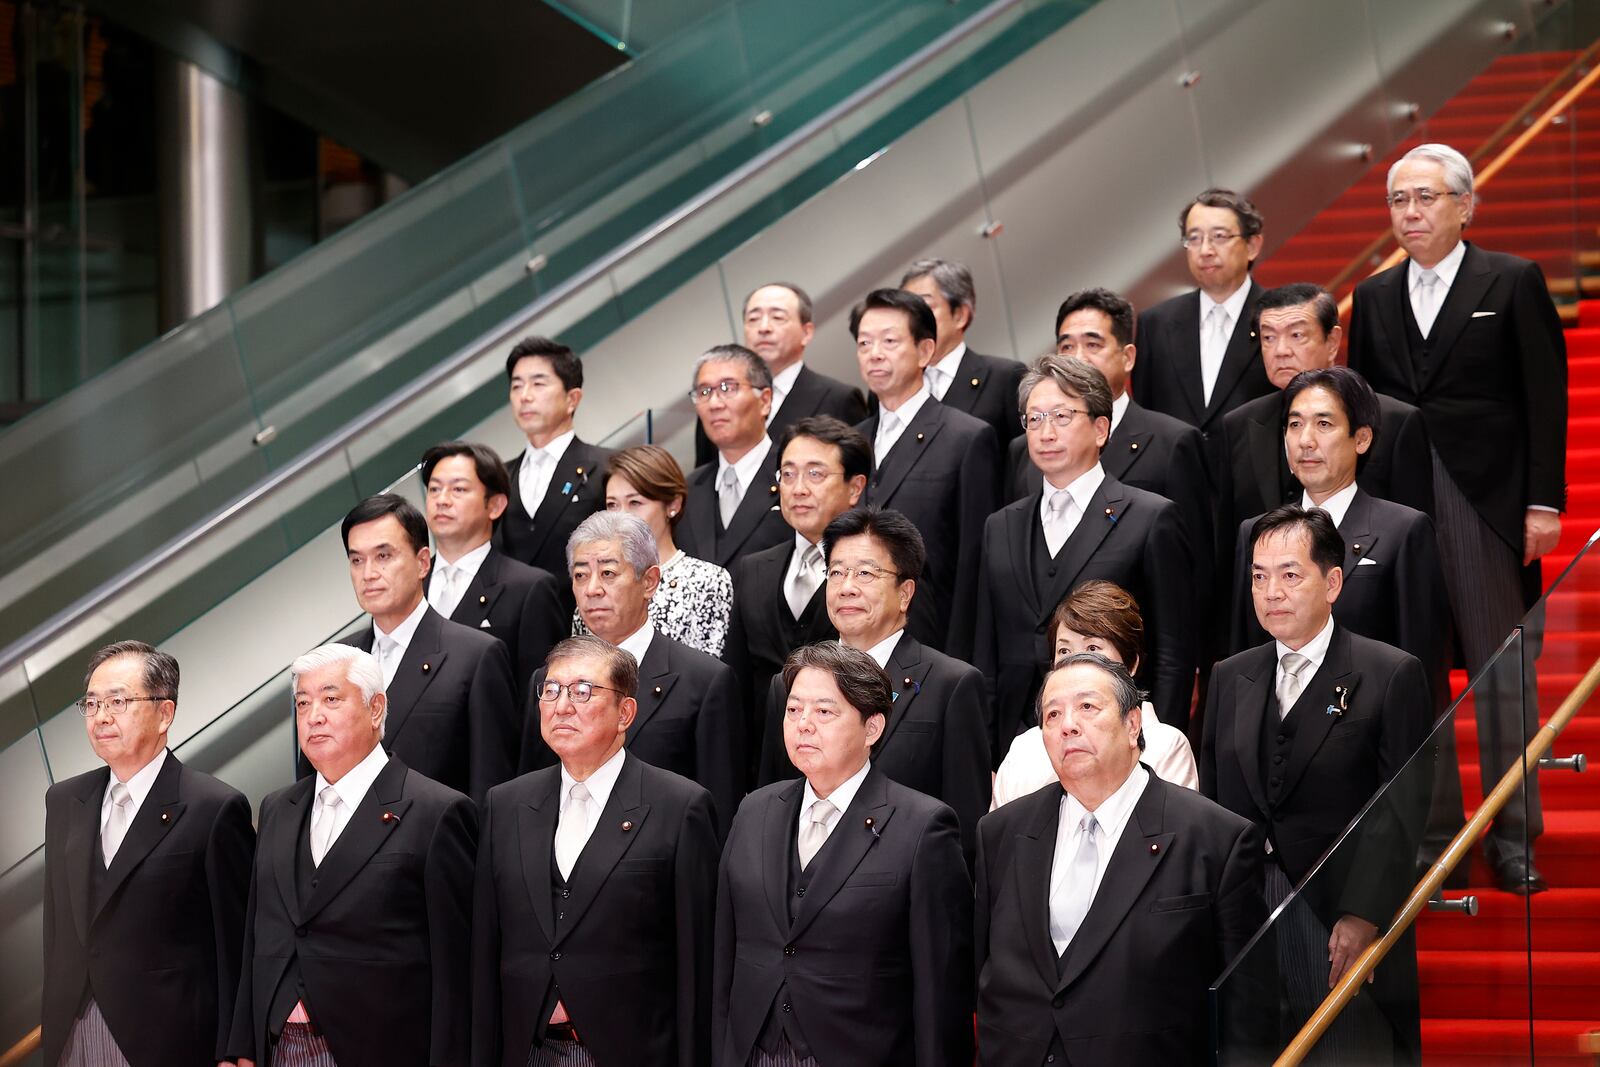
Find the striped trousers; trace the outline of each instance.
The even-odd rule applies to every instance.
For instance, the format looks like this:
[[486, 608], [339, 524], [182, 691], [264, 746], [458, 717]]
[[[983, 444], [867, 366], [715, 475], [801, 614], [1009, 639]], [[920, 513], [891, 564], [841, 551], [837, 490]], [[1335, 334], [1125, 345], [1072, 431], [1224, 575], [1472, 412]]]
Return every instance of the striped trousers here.
[[758, 1047], [754, 1049], [748, 1061], [748, 1067], [817, 1067], [817, 1061], [811, 1056], [802, 1057], [797, 1054], [786, 1038], [779, 1040], [779, 1047], [777, 1051], [770, 1053]]
[[128, 1063], [112, 1035], [95, 1001], [91, 999], [83, 1013], [75, 1022], [67, 1037], [60, 1061], [60, 1067], [128, 1067]]
[[547, 1039], [531, 1049], [528, 1059], [528, 1067], [596, 1067], [595, 1062], [585, 1047], [574, 1041]]
[[271, 1057], [271, 1067], [337, 1067], [325, 1038], [314, 1032], [309, 1024], [285, 1022], [281, 1036], [274, 1045]]

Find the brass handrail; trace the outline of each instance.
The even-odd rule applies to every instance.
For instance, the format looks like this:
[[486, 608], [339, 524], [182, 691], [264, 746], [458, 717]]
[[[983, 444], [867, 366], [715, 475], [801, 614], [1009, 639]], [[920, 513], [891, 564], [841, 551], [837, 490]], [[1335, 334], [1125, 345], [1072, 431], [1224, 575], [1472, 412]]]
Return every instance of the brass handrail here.
[[0, 1056], [0, 1067], [18, 1067], [26, 1057], [37, 1051], [41, 1043], [42, 1026], [35, 1026], [32, 1031]]
[[1276, 1060], [1273, 1067], [1293, 1067], [1301, 1062], [1377, 966], [1423, 910], [1522, 783], [1528, 767], [1537, 767], [1540, 759], [1551, 749], [1555, 739], [1600, 685], [1600, 659], [1596, 660], [1576, 687], [1569, 694], [1546, 725], [1542, 726], [1525, 750], [1523, 760], [1515, 762], [1415, 888], [1383, 937], [1368, 946]]
[[[1476, 175], [1474, 183], [1475, 190], [1488, 184], [1502, 170], [1537, 136], [1541, 133], [1580, 96], [1600, 80], [1600, 64], [1591, 69]], [[1378, 237], [1357, 256], [1327, 287], [1332, 292], [1359, 269], [1359, 265], [1392, 239], [1392, 231]], [[1567, 68], [1554, 78], [1540, 94], [1547, 95], [1550, 88], [1564, 78], [1584, 59], [1600, 50], [1600, 41], [1596, 41]], [[1406, 254], [1403, 248], [1395, 248], [1370, 274], [1376, 274], [1393, 267], [1404, 259]], [[1340, 318], [1347, 316], [1353, 303], [1353, 291], [1341, 299], [1338, 306]], [[1504, 125], [1484, 145], [1490, 144], [1505, 132]]]

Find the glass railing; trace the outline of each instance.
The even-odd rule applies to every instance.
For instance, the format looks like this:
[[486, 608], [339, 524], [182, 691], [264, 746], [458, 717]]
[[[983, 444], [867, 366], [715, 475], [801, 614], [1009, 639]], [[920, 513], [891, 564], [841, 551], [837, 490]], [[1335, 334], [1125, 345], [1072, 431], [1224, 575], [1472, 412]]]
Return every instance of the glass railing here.
[[[1533, 767], [1489, 832], [1376, 967], [1373, 984], [1364, 986], [1298, 1062], [1330, 1064], [1388, 1062], [1419, 1054], [1424, 1064], [1534, 1062], [1541, 1056], [1573, 1054], [1579, 1034], [1590, 1027], [1598, 972], [1588, 906], [1600, 889], [1600, 786], [1572, 773], [1570, 756], [1600, 739], [1600, 701], [1590, 701], [1557, 740], [1542, 770]], [[1570, 549], [1545, 561], [1560, 576], [1435, 724], [1425, 743], [1369, 802], [1295, 888], [1268, 877], [1269, 920], [1211, 988], [1217, 1061], [1223, 1065], [1273, 1062], [1317, 1012], [1330, 992], [1329, 931], [1344, 915], [1363, 915], [1384, 933], [1428, 868], [1418, 862], [1425, 829], [1437, 830], [1451, 793], [1447, 761], [1454, 760], [1469, 810], [1499, 782], [1495, 774], [1485, 788], [1476, 740], [1480, 721], [1533, 736], [1600, 654], [1600, 554], [1593, 551], [1597, 533], [1573, 556]], [[1498, 889], [1484, 849], [1499, 858], [1532, 859], [1550, 885], [1549, 891], [1526, 897]], [[1277, 1019], [1276, 1032], [1264, 1043], [1250, 1020]], [[1466, 824], [1457, 810], [1441, 820], [1457, 828]]]
[[544, 0], [548, 6], [558, 11], [612, 47], [631, 56], [637, 56], [669, 39], [686, 24], [728, 5], [727, 0], [676, 0], [669, 4], [654, 0]]
[[[449, 359], [475, 338], [585, 273], [601, 258], [983, 9], [979, 5], [920, 0], [886, 2], [743, 0], [721, 5], [641, 58], [436, 177], [1, 434], [0, 478], [31, 487], [8, 507], [0, 543], [0, 645], [6, 644], [272, 474], [296, 462], [348, 420]], [[720, 248], [745, 239], [862, 157], [835, 158], [863, 129], [833, 126], [768, 184], [742, 187], [743, 198], [720, 198], [714, 225], [701, 225], [689, 245], [715, 237]], [[657, 243], [654, 257], [639, 257], [592, 292], [568, 339], [582, 345], [628, 321], [706, 260]], [[1023, 25], [1043, 34], [1089, 5], [1083, 2], [1002, 2], [1014, 14], [904, 83], [908, 95], [949, 100], [938, 78], [975, 63], [1002, 31]], [[885, 125], [893, 107], [854, 117], [871, 129], [875, 149], [926, 112], [901, 97], [905, 116]], [[499, 399], [489, 391], [463, 397], [461, 425], [484, 416]], [[1013, 56], [1035, 40], [1013, 31], [1002, 52]]]

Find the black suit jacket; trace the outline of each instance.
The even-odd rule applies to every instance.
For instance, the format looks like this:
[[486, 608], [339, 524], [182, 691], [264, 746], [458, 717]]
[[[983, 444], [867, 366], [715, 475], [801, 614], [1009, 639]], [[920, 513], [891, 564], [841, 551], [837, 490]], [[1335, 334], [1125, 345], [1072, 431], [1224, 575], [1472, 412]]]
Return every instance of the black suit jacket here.
[[563, 582], [547, 571], [518, 562], [492, 547], [448, 621], [485, 632], [505, 644], [511, 664], [519, 708], [526, 703], [532, 675], [544, 662], [551, 647], [571, 634], [570, 582]]
[[1525, 511], [1532, 504], [1564, 509], [1567, 408], [1567, 375], [1565, 339], [1538, 264], [1511, 255], [1485, 251], [1468, 242], [1457, 276], [1444, 300], [1428, 340], [1434, 356], [1424, 373], [1413, 364], [1405, 327], [1409, 260], [1362, 282], [1354, 291], [1348, 365], [1364, 374], [1377, 391], [1419, 407], [1432, 442], [1453, 479], [1486, 522], [1520, 555], [1523, 549]]
[[[571, 533], [589, 515], [604, 508], [609, 451], [573, 438], [553, 473], [545, 495], [532, 512], [521, 497], [520, 470], [527, 457], [524, 451], [510, 468], [510, 503], [496, 526], [495, 544], [513, 559], [556, 575], [567, 574], [566, 547]], [[561, 582], [561, 591], [568, 615], [575, 606], [569, 583]]]
[[1032, 724], [1033, 704], [1044, 669], [1052, 661], [1054, 634], [1047, 632], [1054, 609], [1078, 584], [1093, 579], [1107, 579], [1129, 591], [1139, 603], [1144, 621], [1146, 652], [1139, 672], [1162, 722], [1182, 730], [1187, 727], [1197, 659], [1198, 633], [1193, 555], [1175, 504], [1152, 493], [1127, 486], [1108, 474], [1092, 498], [1088, 510], [1051, 565], [1053, 575], [1047, 588], [1036, 587], [1033, 553], [1044, 549], [1035, 528], [1040, 525], [1041, 492], [1006, 506], [988, 520], [984, 533], [974, 663], [988, 680], [993, 702], [990, 738], [993, 760], [998, 766], [1016, 733]]
[[784, 592], [784, 579], [795, 549], [793, 536], [787, 541], [739, 559], [731, 572], [734, 592], [728, 634], [722, 658], [733, 670], [739, 685], [740, 704], [747, 716], [745, 733], [752, 772], [763, 743], [763, 713], [770, 683], [781, 672], [784, 661], [795, 648], [838, 637], [826, 609], [826, 586], [820, 584], [798, 620], [791, 614]]
[[[480, 801], [491, 786], [512, 778], [521, 714], [506, 645], [486, 633], [444, 619], [428, 606], [387, 689], [388, 709], [383, 746], [424, 776]], [[375, 629], [370, 624], [344, 641], [371, 653]], [[301, 777], [313, 773], [302, 753], [297, 759]]]
[[702, 1067], [708, 1060], [712, 928], [718, 850], [709, 795], [693, 783], [627, 755], [609, 798], [564, 887], [552, 877], [555, 833], [560, 809], [561, 771], [555, 766], [526, 775], [489, 792], [479, 850], [473, 917], [473, 1063], [479, 1067], [524, 1067], [559, 998], [596, 1061], [645, 1067]]
[[[906, 632], [897, 643], [886, 667], [894, 692], [893, 712], [873, 750], [873, 768], [894, 781], [944, 802], [956, 813], [961, 829], [963, 851], [970, 862], [975, 847], [977, 822], [989, 808], [992, 782], [988, 749], [986, 691], [982, 675], [972, 666], [926, 647]], [[764, 785], [801, 776], [788, 757], [782, 729], [787, 694], [780, 674], [770, 681], [761, 763], [758, 784]]]
[[245, 797], [222, 782], [184, 766], [170, 752], [129, 827], [110, 868], [100, 870], [101, 892], [96, 895], [92, 865], [104, 864], [98, 844], [102, 802], [111, 773], [105, 766], [54, 784], [46, 793], [46, 818], [42, 1016], [44, 1063], [56, 1064], [81, 1007], [92, 995], [130, 1067], [210, 1067], [225, 1058], [239, 971], [245, 899], [255, 838]]
[[716, 460], [696, 468], [689, 476], [684, 516], [675, 531], [676, 544], [686, 553], [732, 570], [734, 563], [744, 555], [763, 550], [791, 538], [793, 532], [783, 519], [779, 504], [777, 470], [780, 457], [775, 443], [770, 449], [758, 475], [747, 489], [726, 529], [721, 524], [717, 483], [718, 465]]
[[[926, 562], [911, 609], [909, 629], [921, 642], [961, 659], [970, 659], [979, 556], [984, 522], [998, 504], [998, 448], [993, 431], [980, 420], [928, 398], [874, 472], [862, 503], [900, 511], [920, 530], [926, 546]], [[858, 426], [870, 442], [876, 439], [879, 417], [875, 414]]]
[[1005, 445], [1022, 434], [1018, 390], [1027, 369], [1024, 363], [1014, 359], [984, 355], [974, 352], [969, 346], [960, 359], [956, 372], [941, 402], [947, 406], [971, 415], [988, 424], [994, 431], [1003, 457]]
[[[978, 1043], [984, 1067], [1038, 1067], [1055, 1044], [1073, 1065], [1210, 1064], [1212, 1046], [1208, 988], [1267, 919], [1261, 884], [1261, 835], [1255, 826], [1198, 795], [1151, 774], [1109, 861], [1088, 912], [1062, 960], [1056, 953], [1049, 931], [1049, 886], [1063, 791], [1055, 783], [986, 815], [979, 827], [975, 951], [978, 970]], [[1271, 946], [1256, 945], [1230, 979], [1220, 1021], [1230, 1046], [1275, 1054], [1277, 996]]]
[[[867, 404], [860, 390], [841, 381], [814, 371], [803, 365], [793, 385], [768, 427], [768, 434], [776, 443], [786, 428], [804, 418], [815, 415], [830, 415], [852, 426], [867, 416]], [[717, 461], [717, 450], [705, 435], [703, 427], [696, 419], [695, 428], [695, 463], [696, 467]]]
[[[719, 836], [725, 833], [745, 789], [744, 710], [738, 699], [737, 685], [731, 670], [720, 661], [656, 631], [639, 667], [638, 710], [624, 742], [630, 754], [656, 767], [678, 774], [708, 789], [714, 802]], [[519, 769], [522, 773], [554, 766], [560, 761], [543, 740], [540, 729], [540, 710], [536, 697], [529, 702]], [[543, 667], [535, 674], [535, 692], [544, 679]]]
[[961, 855], [956, 818], [944, 804], [896, 783], [874, 768], [811, 863], [815, 869], [790, 921], [789, 873], [805, 781], [780, 782], [752, 793], [740, 807], [720, 867], [715, 939], [712, 1063], [720, 1067], [743, 1067], [781, 987], [787, 982], [794, 1016], [817, 1061], [835, 1067], [967, 1067], [972, 1061], [971, 883]]
[[315, 779], [303, 779], [264, 798], [260, 811], [260, 842], [250, 888], [241, 978], [233, 1021], [230, 1058], [247, 1057], [264, 1067], [270, 1063], [270, 1034], [286, 1020], [269, 1018], [275, 993], [293, 961], [297, 960], [308, 1012], [342, 1067], [437, 1067], [465, 1063], [468, 1054], [470, 926], [477, 815], [466, 797], [431, 780], [391, 757], [316, 870], [310, 896], [301, 897], [296, 868], [309, 829]]

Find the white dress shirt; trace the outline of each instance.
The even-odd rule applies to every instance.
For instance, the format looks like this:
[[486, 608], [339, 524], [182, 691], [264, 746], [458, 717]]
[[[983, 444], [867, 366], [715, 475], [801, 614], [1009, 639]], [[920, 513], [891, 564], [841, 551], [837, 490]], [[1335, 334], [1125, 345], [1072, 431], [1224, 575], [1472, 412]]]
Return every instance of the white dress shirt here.
[[575, 430], [569, 430], [557, 436], [540, 449], [529, 443], [524, 452], [525, 461], [521, 464], [518, 472], [519, 488], [524, 507], [530, 516], [534, 514], [547, 493], [552, 477], [568, 447], [575, 438]]
[[319, 771], [315, 776], [313, 793], [314, 803], [308, 830], [314, 834], [323, 802], [323, 791], [331, 785], [339, 797], [340, 803], [334, 810], [335, 821], [328, 842], [329, 851], [349, 823], [354, 813], [389, 760], [389, 757], [380, 742], [365, 757], [335, 783], [329, 783]]
[[1334, 628], [1334, 621], [1331, 614], [1321, 630], [1300, 649], [1292, 649], [1280, 641], [1274, 641], [1278, 665], [1275, 669], [1274, 692], [1283, 682], [1285, 673], [1282, 666], [1282, 659], [1287, 653], [1296, 652], [1310, 661], [1299, 673], [1300, 693], [1304, 692], [1319, 670], [1328, 652]]
[[871, 648], [866, 651], [881, 668], [887, 670], [887, 663], [904, 632], [903, 628], [894, 632]]
[[1301, 507], [1306, 509], [1319, 508], [1327, 513], [1336, 527], [1342, 523], [1358, 489], [1357, 483], [1353, 481], [1350, 484], [1332, 494], [1322, 504], [1315, 504], [1311, 501], [1310, 494], [1306, 492], [1302, 493]]
[[[655, 626], [647, 619], [646, 623], [639, 629], [632, 634], [618, 642], [616, 647], [631, 654], [635, 660], [636, 664], [641, 665], [655, 634]], [[631, 696], [635, 694], [620, 694], [624, 697]]]
[[469, 551], [453, 562], [445, 560], [442, 553], [436, 553], [432, 574], [428, 589], [428, 601], [443, 618], [449, 619], [460, 603], [464, 593], [473, 580], [490, 551], [493, 542], [486, 540], [483, 544]]
[[1431, 268], [1423, 268], [1414, 260], [1409, 261], [1407, 273], [1407, 289], [1414, 317], [1424, 338], [1429, 336], [1438, 314], [1464, 259], [1465, 244], [1460, 241], [1431, 269], [1437, 278], [1432, 305], [1428, 306], [1423, 303], [1423, 287], [1420, 283], [1425, 272]]
[[[1060, 780], [1045, 748], [1041, 729], [1035, 726], [1016, 736], [995, 775], [991, 810], [1037, 791], [1045, 785]], [[1182, 731], [1160, 721], [1153, 706], [1147, 701], [1141, 704], [1141, 729], [1147, 745], [1139, 757], [1158, 777], [1169, 783], [1193, 790], [1198, 790], [1197, 764], [1190, 743]]]
[[1106, 477], [1103, 468], [1098, 461], [1090, 469], [1064, 487], [1055, 486], [1046, 476], [1041, 500], [1039, 516], [1042, 526], [1049, 522], [1052, 502], [1057, 492], [1065, 491], [1077, 506], [1076, 517], [1069, 523], [1066, 536], [1069, 538], [1087, 513], [1090, 501]]
[[1125, 391], [1113, 400], [1110, 424], [1110, 433], [1114, 433], [1132, 401], [1130, 395]]
[[825, 798], [818, 797], [809, 780], [805, 781], [797, 823], [798, 831], [803, 832], [806, 826], [811, 823], [811, 807], [818, 799], [826, 799], [836, 808], [825, 823], [826, 831], [824, 842], [840, 824], [844, 814], [870, 771], [870, 758], [857, 772], [838, 786]]
[[797, 360], [788, 367], [773, 375], [772, 400], [766, 425], [770, 426], [788, 393], [792, 391], [795, 381], [804, 367], [803, 360]]
[[[932, 396], [925, 381], [921, 388], [896, 409], [891, 412], [886, 405], [881, 407], [874, 448], [876, 462], [881, 465], [885, 457], [923, 406]], [[894, 415], [893, 419], [885, 418], [888, 414]]]
[[[1222, 302], [1218, 303], [1203, 291], [1199, 291], [1201, 368], [1204, 402], [1209, 405], [1227, 348], [1234, 331], [1238, 328], [1251, 283], [1251, 278], [1247, 275], [1240, 287]], [[1209, 323], [1212, 309], [1220, 307], [1226, 316], [1227, 329], [1219, 344], [1213, 342]]]
[[[406, 618], [386, 635], [374, 620], [374, 640], [372, 652], [378, 659], [383, 672], [385, 687], [390, 685], [420, 622], [430, 606], [424, 597]], [[384, 652], [386, 639], [394, 645]]]
[[953, 382], [961, 360], [967, 351], [966, 343], [962, 341], [941, 359], [929, 365], [924, 372], [925, 385], [936, 399], [943, 400]]
[[[127, 814], [129, 827], [144, 800], [148, 795], [166, 759], [167, 751], [164, 747], [143, 767], [137, 770], [124, 784], [130, 796]], [[113, 805], [112, 794], [113, 786], [120, 781], [113, 772], [108, 776], [107, 785], [103, 795], [100, 822], [100, 831], [103, 836], [109, 821]]]
[[741, 505], [773, 446], [770, 437], [764, 435], [760, 441], [739, 459], [731, 464], [719, 452], [717, 473], [714, 485], [721, 487], [725, 471], [731, 467], [736, 477], [738, 498]]
[[[1134, 808], [1149, 782], [1149, 774], [1142, 766], [1137, 764], [1121, 786], [1102, 802], [1094, 812], [1098, 825], [1097, 861], [1092, 885], [1085, 887], [1067, 887], [1073, 893], [1086, 892], [1092, 901]], [[1047, 899], [1054, 900], [1083, 840], [1078, 828], [1088, 810], [1069, 794], [1062, 792], [1056, 840]], [[1058, 956], [1065, 950], [1069, 942], [1052, 939]]]
[[[589, 815], [586, 829], [581, 838], [584, 846], [590, 839], [617, 781], [625, 759], [626, 749], [620, 748], [583, 782], [589, 793]], [[560, 818], [565, 815], [570, 803], [572, 787], [576, 782], [563, 763], [560, 774], [561, 785], [560, 804], [556, 833], [560, 834]], [[582, 845], [577, 852], [581, 855]]]

